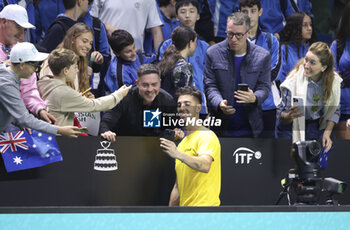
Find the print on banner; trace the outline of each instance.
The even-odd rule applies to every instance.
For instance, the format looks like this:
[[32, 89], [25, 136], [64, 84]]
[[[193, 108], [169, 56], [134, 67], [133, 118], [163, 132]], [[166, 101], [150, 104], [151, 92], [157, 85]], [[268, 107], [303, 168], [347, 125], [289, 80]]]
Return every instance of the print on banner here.
[[256, 160], [260, 166], [263, 163], [261, 162], [262, 158], [262, 153], [259, 151], [254, 151], [248, 148], [244, 147], [240, 147], [236, 149], [233, 154], [235, 164], [251, 164], [253, 160]]
[[112, 142], [106, 141], [101, 141], [100, 143], [103, 148], [104, 149], [98, 149], [97, 152], [94, 163], [94, 169], [98, 171], [113, 171], [118, 169], [118, 164], [116, 160], [116, 156], [114, 152], [114, 149], [108, 149], [111, 143]]

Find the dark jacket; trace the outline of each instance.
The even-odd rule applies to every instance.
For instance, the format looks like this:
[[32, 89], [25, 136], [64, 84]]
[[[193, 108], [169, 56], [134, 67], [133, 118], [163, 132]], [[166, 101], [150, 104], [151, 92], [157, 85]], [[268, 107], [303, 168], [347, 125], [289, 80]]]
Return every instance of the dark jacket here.
[[171, 127], [165, 127], [155, 128], [143, 127], [144, 123], [144, 119], [143, 118], [144, 114], [144, 110], [156, 110], [158, 107], [161, 112], [166, 113], [176, 113], [176, 104], [171, 95], [162, 89], [160, 89], [159, 93], [154, 100], [150, 106], [145, 106], [143, 103], [143, 99], [140, 97], [139, 92], [137, 87], [133, 87], [128, 94], [119, 104], [109, 111], [105, 112], [100, 123], [100, 128], [99, 132], [102, 133], [108, 131], [114, 131], [117, 135], [126, 136], [159, 136], [164, 128], [173, 128]]
[[[225, 40], [209, 48], [207, 52], [206, 65], [204, 75], [205, 91], [208, 101], [208, 106], [211, 113], [216, 116], [223, 119], [223, 126], [219, 129], [224, 130], [227, 123], [228, 116], [223, 114], [219, 107], [220, 102], [225, 99], [227, 100], [229, 105], [233, 105], [235, 85], [235, 64], [234, 52], [229, 48], [228, 41]], [[241, 64], [240, 71], [241, 79], [242, 83], [247, 83], [250, 89], [252, 89], [257, 99], [257, 103], [248, 104], [244, 104], [245, 113], [248, 114], [248, 119], [253, 132], [254, 136], [258, 136], [263, 129], [263, 125], [261, 111], [261, 105], [269, 94], [271, 86], [270, 79], [271, 74], [270, 55], [268, 51], [247, 41], [247, 53]]]
[[75, 21], [63, 15], [62, 16], [58, 16], [54, 22], [51, 25], [48, 30], [44, 39], [36, 45], [36, 47], [39, 51], [44, 52], [50, 53], [53, 50], [63, 41], [65, 35], [69, 28], [71, 28], [78, 21]]

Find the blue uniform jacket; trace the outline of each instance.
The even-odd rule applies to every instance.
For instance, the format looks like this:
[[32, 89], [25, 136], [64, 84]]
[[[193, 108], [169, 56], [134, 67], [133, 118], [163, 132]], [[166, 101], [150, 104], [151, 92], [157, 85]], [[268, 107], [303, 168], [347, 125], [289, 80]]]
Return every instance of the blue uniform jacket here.
[[308, 43], [300, 45], [299, 51], [298, 52], [297, 44], [296, 42], [292, 42], [292, 43], [288, 45], [288, 49], [286, 45], [281, 45], [281, 53], [282, 57], [281, 68], [276, 80], [282, 83], [285, 79], [288, 74], [295, 66], [299, 60], [300, 58], [304, 58], [309, 47]]
[[[222, 100], [226, 99], [229, 105], [233, 105], [235, 85], [235, 75], [234, 52], [229, 47], [227, 39], [208, 49], [204, 75], [205, 91], [208, 102], [208, 107], [213, 114], [223, 119], [224, 126], [229, 116], [224, 115], [219, 108], [219, 105]], [[240, 69], [241, 81], [248, 84], [249, 88], [253, 90], [257, 100], [257, 104], [246, 104], [244, 106], [254, 136], [258, 136], [263, 129], [263, 124], [260, 106], [268, 96], [271, 86], [271, 72], [270, 55], [268, 51], [247, 41], [247, 53], [241, 65]], [[224, 131], [225, 127], [221, 127]]]
[[[337, 52], [336, 48], [337, 44], [337, 41], [334, 41], [331, 46], [331, 50], [333, 54], [336, 71], [341, 75], [343, 79], [343, 83], [348, 82], [350, 82], [350, 34], [347, 38], [345, 46], [342, 54], [340, 58], [339, 63], [337, 63]], [[340, 101], [341, 109], [341, 114], [350, 114], [350, 87], [346, 86], [348, 87], [343, 87], [341, 90], [341, 97]]]
[[[281, 64], [281, 58], [279, 48], [279, 43], [278, 39], [274, 36], [272, 34], [268, 35], [268, 33], [259, 31], [259, 35], [257, 36], [255, 44], [265, 49], [269, 52], [270, 52], [271, 58], [271, 79], [276, 79], [277, 76], [279, 72]], [[279, 91], [273, 91], [271, 90], [267, 99], [263, 102], [262, 106], [262, 110], [269, 110], [276, 109], [277, 106], [279, 102], [277, 98], [279, 99], [279, 95], [273, 95], [275, 94], [279, 94]], [[271, 49], [269, 46], [268, 36], [270, 36], [271, 40]]]
[[122, 60], [115, 56], [112, 61], [111, 61], [105, 76], [104, 81], [107, 87], [108, 91], [113, 92], [121, 87], [121, 85], [118, 85], [117, 74], [117, 62], [121, 62], [122, 64], [122, 80], [124, 84], [128, 86], [130, 85], [134, 85], [136, 84], [137, 74], [137, 70], [141, 64], [143, 64], [150, 63], [155, 60], [155, 56], [154, 55], [150, 57], [143, 56], [143, 60], [142, 63], [141, 63], [138, 55], [137, 54], [136, 60], [132, 62]]

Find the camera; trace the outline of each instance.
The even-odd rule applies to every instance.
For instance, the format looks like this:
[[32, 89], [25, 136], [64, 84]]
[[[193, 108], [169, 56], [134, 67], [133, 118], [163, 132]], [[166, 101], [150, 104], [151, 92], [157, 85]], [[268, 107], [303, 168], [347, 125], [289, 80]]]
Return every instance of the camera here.
[[322, 149], [321, 144], [315, 140], [309, 141], [299, 141], [292, 144], [291, 157], [296, 168], [289, 170], [287, 178], [285, 178], [284, 190], [280, 194], [279, 198], [276, 203], [277, 205], [285, 194], [286, 194], [290, 205], [305, 205], [319, 204], [321, 193], [326, 192], [327, 197], [326, 204], [338, 205], [338, 201], [334, 199], [334, 194], [343, 194], [347, 187], [346, 183], [330, 177], [324, 178], [321, 177], [321, 167], [319, 163], [319, 160]]

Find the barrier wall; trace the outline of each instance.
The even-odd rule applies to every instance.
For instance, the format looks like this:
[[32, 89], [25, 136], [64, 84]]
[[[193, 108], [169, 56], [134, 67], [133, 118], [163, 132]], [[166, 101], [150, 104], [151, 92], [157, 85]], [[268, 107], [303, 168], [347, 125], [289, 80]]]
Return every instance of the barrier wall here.
[[[117, 142], [106, 148], [101, 146], [100, 139], [95, 137], [81, 137], [77, 139], [69, 139], [58, 136], [57, 140], [63, 156], [63, 161], [38, 168], [11, 173], [6, 173], [3, 165], [0, 165], [0, 206], [140, 206], [150, 206], [167, 205], [170, 193], [175, 181], [174, 161], [161, 151], [159, 145], [159, 139], [154, 137], [118, 137]], [[286, 176], [289, 169], [294, 167], [289, 155], [291, 144], [289, 140], [226, 138], [221, 138], [222, 156], [222, 177], [221, 200], [222, 205], [274, 205], [282, 188], [280, 184], [281, 179]], [[331, 154], [328, 167], [323, 173], [323, 177], [332, 177], [350, 183], [350, 174], [348, 165], [350, 161], [350, 141], [334, 141], [335, 148]], [[112, 171], [98, 171], [93, 168], [99, 149], [114, 149], [119, 169]], [[349, 192], [345, 192], [345, 194], [337, 197], [341, 204], [350, 204]], [[280, 204], [287, 204], [285, 198]]]

